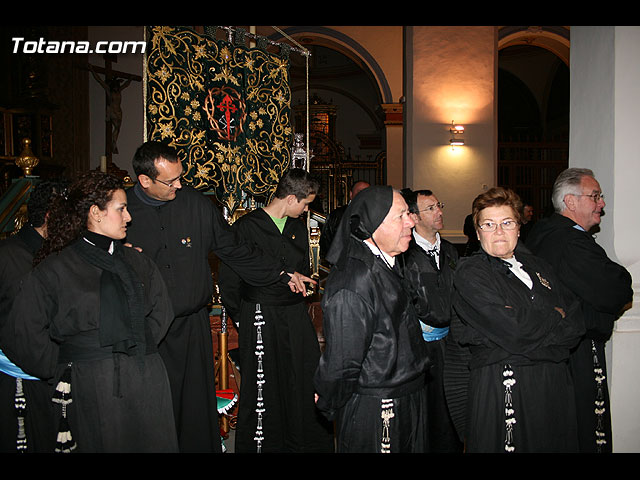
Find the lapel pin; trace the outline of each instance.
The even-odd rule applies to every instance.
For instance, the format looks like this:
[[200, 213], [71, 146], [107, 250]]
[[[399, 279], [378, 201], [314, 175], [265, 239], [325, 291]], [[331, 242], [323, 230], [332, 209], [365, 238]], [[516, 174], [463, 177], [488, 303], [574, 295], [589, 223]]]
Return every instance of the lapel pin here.
[[550, 283], [539, 274], [541, 273], [536, 272], [537, 277], [538, 277], [541, 284], [547, 288], [551, 290]]

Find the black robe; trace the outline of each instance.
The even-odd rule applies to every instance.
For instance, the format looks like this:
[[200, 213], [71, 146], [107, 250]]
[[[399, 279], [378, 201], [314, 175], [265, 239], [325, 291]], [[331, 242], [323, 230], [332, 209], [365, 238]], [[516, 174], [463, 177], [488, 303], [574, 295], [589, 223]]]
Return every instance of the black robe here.
[[[318, 364], [320, 352], [317, 336], [308, 312], [308, 306], [302, 293], [292, 293], [286, 284], [278, 283], [265, 287], [254, 287], [244, 281], [227, 264], [221, 263], [219, 270], [219, 285], [223, 304], [238, 327], [239, 337], [239, 357], [241, 379], [240, 398], [235, 437], [235, 453], [260, 452], [281, 452], [314, 453], [334, 451], [331, 427], [316, 409], [314, 399], [313, 376]], [[295, 268], [298, 272], [308, 275], [309, 267], [308, 231], [302, 219], [287, 218], [282, 234], [264, 209], [257, 209], [239, 218], [233, 225], [240, 237], [258, 246], [267, 254]]]
[[[315, 384], [319, 397], [317, 405], [327, 417], [336, 421], [338, 452], [426, 452], [428, 447], [426, 416], [426, 372], [429, 363], [417, 316], [409, 295], [398, 272], [391, 269], [360, 240], [351, 237], [351, 245], [340, 261], [332, 267], [322, 301], [324, 334], [326, 343], [315, 378]], [[374, 193], [368, 189], [360, 193], [357, 198], [364, 201], [366, 193]]]
[[[80, 238], [58, 254], [51, 254], [27, 275], [3, 330], [11, 340], [6, 343], [6, 354], [30, 374], [57, 384], [64, 375], [70, 375], [72, 401], [66, 408], [71, 433], [79, 452], [177, 452], [177, 441], [167, 374], [156, 345], [166, 333], [173, 316], [166, 289], [156, 266], [143, 254], [117, 244], [113, 256]], [[125, 283], [111, 276], [114, 271], [97, 265], [102, 262], [118, 265], [118, 279], [123, 279], [119, 272], [127, 271]], [[59, 403], [55, 409], [61, 415]]]
[[321, 259], [326, 257], [330, 250], [331, 245], [335, 236], [339, 225], [348, 205], [342, 205], [333, 210], [327, 217], [325, 222], [322, 228], [319, 242]]
[[[18, 371], [10, 374], [3, 371], [0, 375], [0, 423], [2, 427], [0, 434], [0, 452], [7, 453], [16, 452], [19, 427], [16, 412], [16, 394], [19, 377], [27, 408], [23, 414], [26, 440], [21, 439], [20, 446], [26, 441], [26, 452], [48, 453], [53, 452], [55, 444], [55, 431], [56, 425], [53, 419], [53, 404], [51, 400], [51, 386], [45, 381], [30, 379]], [[37, 231], [29, 225], [24, 225], [20, 231], [0, 243], [0, 332], [5, 322], [24, 276], [32, 269], [33, 257], [42, 244], [43, 239]], [[3, 349], [3, 342], [0, 338], [0, 356]]]
[[[586, 328], [586, 334], [571, 355], [570, 364], [576, 387], [576, 401], [579, 418], [580, 448], [582, 452], [612, 452], [610, 401], [606, 378], [605, 343], [611, 336], [615, 322], [626, 304], [632, 301], [633, 293], [631, 275], [624, 267], [612, 261], [589, 233], [575, 228], [575, 222], [559, 214], [553, 215], [536, 223], [527, 240], [527, 245], [533, 253], [548, 261], [567, 288], [579, 298]], [[594, 355], [598, 364], [594, 366]]]
[[[515, 255], [533, 282], [533, 288], [529, 289], [502, 260], [481, 252], [460, 260], [454, 278], [455, 289], [454, 306], [458, 315], [452, 320], [452, 333], [459, 346], [468, 352], [468, 382], [466, 398], [466, 417], [456, 423], [463, 426], [467, 452], [577, 452], [577, 422], [572, 381], [567, 364], [570, 348], [576, 345], [584, 331], [581, 317], [577, 315], [578, 303], [559, 281], [548, 264], [542, 260], [520, 251]], [[564, 318], [554, 307], [561, 307], [566, 314]]]
[[226, 261], [247, 281], [257, 285], [267, 285], [282, 280], [280, 273], [286, 268], [278, 259], [265, 259], [260, 252], [239, 241], [229, 225], [211, 200], [191, 187], [183, 186], [172, 201], [162, 203], [150, 200], [137, 185], [127, 191], [128, 209], [132, 217], [126, 239], [151, 257], [157, 265], [167, 286], [176, 317], [166, 337], [159, 347], [169, 375], [181, 452], [222, 452], [216, 398], [214, 356], [208, 307], [213, 295], [213, 284], [208, 255], [213, 251], [222, 261]]
[[[409, 289], [415, 297], [414, 302], [419, 319], [427, 326], [446, 330], [450, 326], [452, 314], [453, 277], [458, 258], [458, 254], [454, 245], [442, 238], [440, 239], [439, 266], [413, 238], [408, 250], [400, 256], [405, 280]], [[429, 451], [435, 453], [456, 453], [462, 451], [462, 446], [455, 429], [445, 400], [444, 383], [444, 364], [445, 346], [450, 337], [445, 330], [441, 334], [445, 337], [425, 342], [428, 356], [432, 364], [427, 378], [429, 439]]]

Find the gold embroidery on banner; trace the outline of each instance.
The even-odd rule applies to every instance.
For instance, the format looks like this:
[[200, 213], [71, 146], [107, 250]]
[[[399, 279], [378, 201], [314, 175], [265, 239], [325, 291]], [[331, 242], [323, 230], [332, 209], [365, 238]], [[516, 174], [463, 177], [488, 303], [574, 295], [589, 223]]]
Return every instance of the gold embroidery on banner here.
[[161, 26], [149, 27], [151, 47], [147, 60], [147, 116], [149, 139], [163, 141], [177, 149], [185, 169], [184, 180], [198, 189], [211, 191], [233, 211], [242, 199], [242, 193], [267, 197], [272, 194], [281, 175], [291, 164], [290, 146], [293, 138], [290, 117], [290, 92], [288, 60], [261, 50], [232, 45], [197, 34], [191, 30]]

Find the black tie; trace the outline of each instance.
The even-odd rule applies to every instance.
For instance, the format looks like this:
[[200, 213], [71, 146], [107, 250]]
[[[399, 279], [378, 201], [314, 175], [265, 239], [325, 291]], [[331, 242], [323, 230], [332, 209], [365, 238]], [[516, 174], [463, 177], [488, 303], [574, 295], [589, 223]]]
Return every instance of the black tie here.
[[436, 247], [434, 247], [434, 248], [427, 251], [427, 253], [429, 256], [435, 269], [439, 271], [438, 264], [438, 263], [436, 259], [439, 254]]

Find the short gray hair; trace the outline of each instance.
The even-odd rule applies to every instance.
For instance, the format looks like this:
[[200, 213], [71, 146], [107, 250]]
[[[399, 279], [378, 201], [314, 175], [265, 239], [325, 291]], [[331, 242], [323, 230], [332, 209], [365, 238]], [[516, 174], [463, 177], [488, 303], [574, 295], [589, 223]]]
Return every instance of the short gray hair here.
[[593, 172], [591, 169], [583, 168], [568, 168], [559, 174], [554, 183], [552, 193], [552, 202], [556, 213], [561, 213], [566, 207], [564, 200], [565, 195], [570, 194], [578, 195], [582, 194], [580, 187], [582, 179], [585, 176], [595, 177]]

